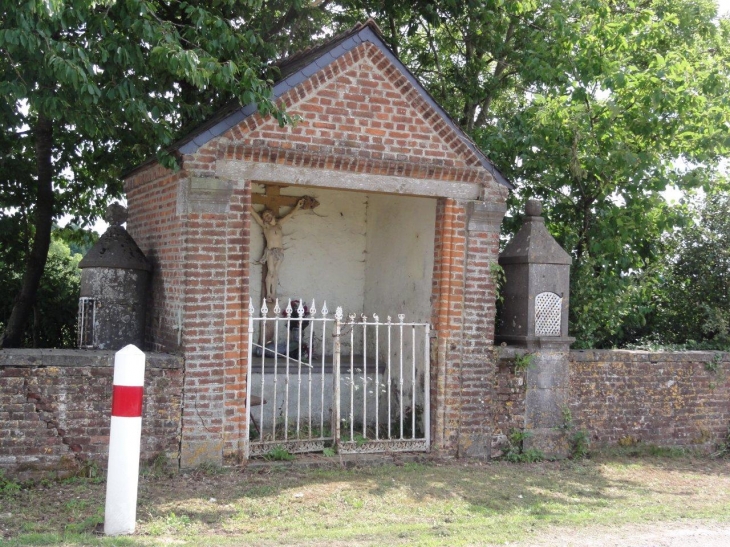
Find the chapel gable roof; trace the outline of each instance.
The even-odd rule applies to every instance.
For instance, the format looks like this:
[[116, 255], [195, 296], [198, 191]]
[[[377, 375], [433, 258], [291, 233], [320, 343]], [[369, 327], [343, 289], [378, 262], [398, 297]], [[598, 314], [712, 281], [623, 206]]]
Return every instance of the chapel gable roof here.
[[[387, 46], [375, 21], [367, 20], [319, 45], [308, 48], [276, 63], [282, 77], [273, 86], [273, 98], [277, 99], [364, 42], [368, 42], [378, 48], [402, 74], [461, 141], [477, 158], [482, 167], [490, 173], [498, 183], [509, 188], [513, 187], [485, 155], [426, 90], [417, 79]], [[257, 112], [256, 104], [250, 104], [242, 107], [236, 103], [231, 103], [222, 109], [210, 120], [197, 128], [174, 144], [172, 148], [182, 154], [192, 154], [207, 143], [223, 134]]]

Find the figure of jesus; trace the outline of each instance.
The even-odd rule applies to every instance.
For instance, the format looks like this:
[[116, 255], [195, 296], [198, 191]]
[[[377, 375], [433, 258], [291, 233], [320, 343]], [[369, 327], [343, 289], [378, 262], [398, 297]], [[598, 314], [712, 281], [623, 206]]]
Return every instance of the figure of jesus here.
[[299, 210], [304, 206], [305, 201], [303, 198], [298, 200], [294, 208], [286, 215], [278, 219], [270, 209], [265, 209], [260, 216], [251, 205], [249, 210], [257, 224], [262, 228], [266, 246], [263, 254], [261, 258], [257, 263], [267, 265], [267, 272], [265, 282], [266, 299], [270, 302], [276, 298], [279, 270], [284, 258], [283, 247], [283, 234], [281, 224], [288, 220]]

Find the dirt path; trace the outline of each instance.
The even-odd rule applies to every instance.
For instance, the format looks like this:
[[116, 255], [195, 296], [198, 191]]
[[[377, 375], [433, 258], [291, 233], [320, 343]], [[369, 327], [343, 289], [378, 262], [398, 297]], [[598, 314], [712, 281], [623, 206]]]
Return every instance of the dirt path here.
[[604, 527], [588, 528], [578, 531], [567, 531], [558, 529], [546, 531], [539, 541], [528, 541], [509, 544], [518, 547], [661, 547], [730, 547], [730, 524], [691, 521], [693, 522], [660, 522], [643, 525], [623, 525], [619, 528], [611, 529]]

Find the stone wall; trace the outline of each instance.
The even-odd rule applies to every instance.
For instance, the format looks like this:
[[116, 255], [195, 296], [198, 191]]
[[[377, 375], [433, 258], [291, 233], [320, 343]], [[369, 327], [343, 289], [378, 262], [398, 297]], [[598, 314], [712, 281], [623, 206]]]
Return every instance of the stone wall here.
[[514, 430], [522, 430], [525, 425], [525, 411], [526, 375], [524, 370], [516, 370], [514, 360], [502, 358], [497, 360], [497, 368], [493, 380], [493, 416], [494, 422], [492, 448], [492, 458], [500, 456], [510, 434]]
[[717, 352], [683, 352], [593, 351], [572, 351], [570, 355], [570, 406], [575, 426], [586, 430], [594, 444], [631, 444], [639, 441], [663, 446], [694, 447], [710, 451], [727, 434], [730, 423], [730, 354]]
[[[633, 351], [591, 351], [571, 351], [569, 355], [570, 385], [568, 404], [575, 428], [585, 430], [594, 446], [642, 443], [711, 451], [727, 434], [730, 423], [730, 355], [717, 352], [656, 353]], [[102, 468], [106, 465], [114, 352], [102, 351], [60, 350], [1, 350], [0, 355], [0, 468], [20, 479], [69, 475], [91, 462]], [[492, 437], [491, 457], [497, 456], [511, 430], [525, 428], [526, 371], [515, 371], [514, 356], [525, 350], [500, 350], [504, 357], [469, 367], [446, 358], [440, 370], [433, 370], [436, 424], [435, 449], [452, 450], [459, 456], [488, 457], [474, 440], [487, 433]], [[182, 407], [183, 375], [182, 357], [148, 352], [143, 416], [142, 461], [149, 461], [161, 453], [174, 460], [179, 457]], [[433, 351], [450, 353], [450, 347], [442, 342]], [[483, 432], [477, 431], [477, 420], [483, 420]], [[459, 379], [473, 376], [473, 381], [459, 383]]]
[[[102, 468], [107, 466], [114, 352], [74, 350], [6, 350], [0, 351], [0, 469], [19, 479], [65, 476], [76, 472], [85, 465], [93, 463]], [[182, 359], [171, 355], [148, 353], [146, 364], [141, 451], [141, 462], [150, 461], [161, 454], [173, 460], [178, 458], [181, 421], [181, 402], [183, 371]]]
[[[621, 445], [627, 446], [641, 442], [660, 446], [693, 448], [710, 452], [726, 437], [730, 423], [730, 354], [718, 352], [656, 352], [609, 350], [582, 350], [569, 353], [569, 385], [568, 404], [574, 427], [585, 431], [594, 446]], [[501, 352], [494, 381], [495, 398], [494, 415], [493, 456], [504, 445], [505, 437], [511, 430], [525, 428], [524, 416], [527, 387], [521, 373], [514, 373], [514, 355], [526, 352], [510, 348]]]

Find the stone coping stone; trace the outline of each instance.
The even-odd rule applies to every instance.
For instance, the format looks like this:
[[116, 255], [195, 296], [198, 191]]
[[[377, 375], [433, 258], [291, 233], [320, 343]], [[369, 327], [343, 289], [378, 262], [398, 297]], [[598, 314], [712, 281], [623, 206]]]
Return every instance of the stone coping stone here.
[[718, 351], [669, 351], [665, 352], [659, 351], [629, 350], [571, 350], [569, 360], [577, 362], [588, 362], [592, 361], [603, 362], [702, 362], [712, 361], [719, 355], [721, 361], [730, 361], [730, 353]]
[[[730, 362], [730, 352], [710, 350], [678, 351], [662, 351], [628, 350], [624, 349], [618, 350], [569, 350], [569, 361], [578, 362], [701, 362], [713, 361], [719, 354], [721, 362]], [[529, 350], [525, 348], [512, 346], [496, 346], [495, 350], [500, 361], [513, 360], [516, 356], [530, 353], [538, 353], [540, 350]]]
[[[113, 367], [115, 351], [107, 350], [59, 349], [0, 349], [0, 367]], [[182, 356], [153, 352], [145, 352], [147, 368], [160, 369], [183, 369], [184, 360]]]
[[494, 350], [499, 360], [509, 360], [513, 359], [518, 356], [524, 355], [531, 352], [526, 348], [514, 346], [495, 346]]

